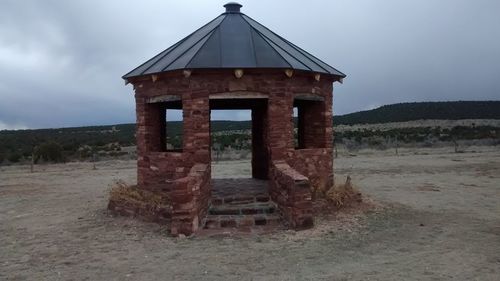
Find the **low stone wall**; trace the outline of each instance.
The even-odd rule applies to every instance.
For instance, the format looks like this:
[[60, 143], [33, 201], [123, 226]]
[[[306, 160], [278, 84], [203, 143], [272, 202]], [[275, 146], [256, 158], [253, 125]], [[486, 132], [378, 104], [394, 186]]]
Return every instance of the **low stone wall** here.
[[199, 228], [201, 220], [207, 213], [210, 197], [210, 182], [211, 174], [210, 165], [204, 164], [195, 164], [191, 169], [189, 173], [186, 177], [176, 180], [175, 179], [174, 187], [171, 193], [171, 198], [173, 207], [172, 218], [171, 233], [174, 235], [184, 234], [185, 235], [189, 235], [193, 233]]
[[[124, 196], [111, 196], [108, 205], [108, 209], [116, 214], [126, 216], [135, 217], [145, 221], [154, 222], [168, 225], [172, 234], [177, 235], [182, 234], [189, 235], [195, 232], [200, 226], [201, 219], [205, 217], [208, 209], [210, 198], [210, 181], [211, 169], [210, 165], [204, 164], [195, 164], [190, 170], [186, 177], [171, 181], [166, 184], [172, 188], [167, 192], [161, 189], [149, 190], [143, 189], [136, 186], [126, 187], [128, 190], [124, 192]], [[128, 197], [127, 193], [132, 194]]]
[[183, 152], [149, 152], [142, 156], [138, 156], [138, 184], [139, 188], [155, 191], [160, 190], [167, 193], [171, 192], [171, 186], [172, 180], [180, 179], [186, 176], [190, 170], [192, 164], [185, 160], [186, 158]]
[[287, 154], [287, 163], [297, 171], [308, 178], [314, 195], [314, 191], [319, 190], [327, 190], [334, 185], [333, 170], [333, 160], [332, 149], [328, 148], [314, 148], [310, 149], [301, 149], [289, 151]]
[[312, 203], [310, 185], [308, 178], [298, 172], [291, 167], [284, 161], [278, 161], [272, 163], [270, 183], [270, 194], [273, 201], [277, 203], [279, 209], [284, 219], [290, 227], [296, 230], [305, 229], [313, 227]]

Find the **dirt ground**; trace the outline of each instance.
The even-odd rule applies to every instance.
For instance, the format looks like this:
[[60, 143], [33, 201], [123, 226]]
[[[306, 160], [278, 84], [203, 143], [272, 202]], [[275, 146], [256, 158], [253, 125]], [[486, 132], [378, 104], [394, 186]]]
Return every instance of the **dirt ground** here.
[[[259, 237], [209, 238], [205, 237], [175, 238], [167, 236], [166, 229], [157, 225], [109, 215], [106, 210], [108, 186], [119, 178], [131, 183], [135, 182], [135, 161], [115, 161], [99, 162], [95, 171], [90, 163], [37, 166], [32, 174], [26, 166], [0, 167], [0, 280], [444, 280], [500, 280], [500, 148], [484, 147], [457, 154], [451, 148], [437, 150], [401, 151], [398, 157], [391, 151], [380, 152], [368, 151], [348, 156], [343, 155], [335, 160], [336, 180], [342, 182], [347, 174], [375, 207], [363, 212], [350, 209], [340, 213], [332, 219], [319, 218], [315, 229], [301, 232], [288, 231]], [[219, 177], [249, 174], [249, 164], [246, 160], [215, 163], [214, 174]]]

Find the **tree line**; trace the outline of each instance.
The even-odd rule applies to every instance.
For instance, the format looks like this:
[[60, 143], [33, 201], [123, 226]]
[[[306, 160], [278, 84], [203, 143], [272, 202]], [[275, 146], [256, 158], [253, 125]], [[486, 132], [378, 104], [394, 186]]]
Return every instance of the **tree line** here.
[[[16, 162], [32, 158], [36, 161], [58, 162], [76, 158], [87, 158], [97, 151], [102, 150], [115, 151], [119, 147], [135, 145], [135, 124], [122, 124], [109, 126], [95, 126], [49, 129], [21, 130], [0, 130], [0, 164], [4, 162]], [[334, 124], [352, 124], [398, 122], [425, 119], [441, 119], [446, 120], [469, 119], [500, 119], [500, 101], [461, 101], [457, 102], [435, 102], [407, 103], [388, 105], [371, 110], [333, 117]], [[417, 129], [419, 128], [397, 129], [386, 132], [369, 131], [336, 133], [336, 141], [351, 140], [359, 141], [368, 140], [368, 136], [381, 135], [385, 137], [395, 136], [401, 141], [418, 141], [424, 139], [426, 135], [435, 135], [442, 139], [451, 138], [451, 139], [499, 137], [496, 128], [486, 127], [479, 127], [472, 130], [467, 127], [458, 127], [450, 132], [443, 130], [438, 132], [431, 128]], [[237, 149], [250, 149], [250, 134], [241, 132], [251, 130], [251, 121], [211, 121], [211, 132], [233, 131], [231, 134], [212, 134], [212, 142], [217, 144], [218, 149], [224, 149], [230, 147]], [[167, 122], [167, 141], [175, 148], [180, 148], [182, 144], [182, 121], [177, 121]]]

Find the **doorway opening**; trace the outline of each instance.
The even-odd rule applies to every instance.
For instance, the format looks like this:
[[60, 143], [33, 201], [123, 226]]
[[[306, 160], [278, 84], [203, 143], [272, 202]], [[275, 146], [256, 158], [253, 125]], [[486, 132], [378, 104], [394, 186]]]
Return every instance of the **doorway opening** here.
[[[245, 177], [259, 179], [268, 179], [269, 164], [267, 146], [267, 110], [268, 102], [267, 98], [227, 98], [218, 98], [210, 99], [210, 114], [211, 126], [210, 131], [212, 143], [211, 144], [211, 151], [212, 165], [215, 162], [220, 163], [223, 159], [230, 160], [231, 156], [237, 160], [241, 160], [242, 167], [234, 171], [237, 167], [229, 167], [218, 174], [218, 168], [213, 166], [212, 177], [239, 178]], [[233, 122], [224, 122], [232, 116]]]
[[211, 157], [212, 165], [212, 178], [252, 178], [252, 173], [251, 159], [252, 155], [252, 131], [251, 110], [247, 109], [213, 109], [210, 114]]
[[[268, 165], [267, 138], [267, 98], [224, 98], [210, 99], [210, 115], [211, 123], [210, 132], [211, 136], [212, 180], [212, 186], [213, 196], [218, 194], [222, 196], [239, 194], [254, 197], [261, 192], [267, 194]], [[252, 186], [256, 186], [256, 190], [252, 190]], [[228, 119], [234, 121], [228, 123]]]
[[269, 166], [267, 147], [267, 98], [230, 98], [226, 96], [210, 99], [210, 125], [212, 174], [211, 183], [211, 202], [206, 220], [205, 228], [252, 226], [266, 226], [279, 223], [280, 219], [276, 206], [270, 198], [268, 176]]

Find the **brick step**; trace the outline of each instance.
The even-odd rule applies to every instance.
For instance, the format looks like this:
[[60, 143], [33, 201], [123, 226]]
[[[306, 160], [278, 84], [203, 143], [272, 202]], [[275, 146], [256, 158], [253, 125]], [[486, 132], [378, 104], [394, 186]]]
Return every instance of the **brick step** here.
[[270, 202], [254, 202], [250, 203], [234, 204], [230, 204], [212, 205], [207, 213], [210, 215], [242, 215], [265, 214], [272, 214], [276, 212], [276, 207], [274, 203]]
[[277, 214], [253, 214], [251, 215], [208, 215], [205, 220], [204, 228], [207, 229], [232, 228], [241, 228], [261, 226], [266, 226], [277, 227], [282, 226], [280, 216]]
[[270, 200], [270, 196], [267, 194], [260, 194], [262, 195], [248, 196], [243, 196], [239, 195], [233, 196], [216, 197], [212, 198], [211, 202], [212, 206], [219, 205], [227, 204], [236, 205], [241, 204], [256, 203], [271, 202]]

